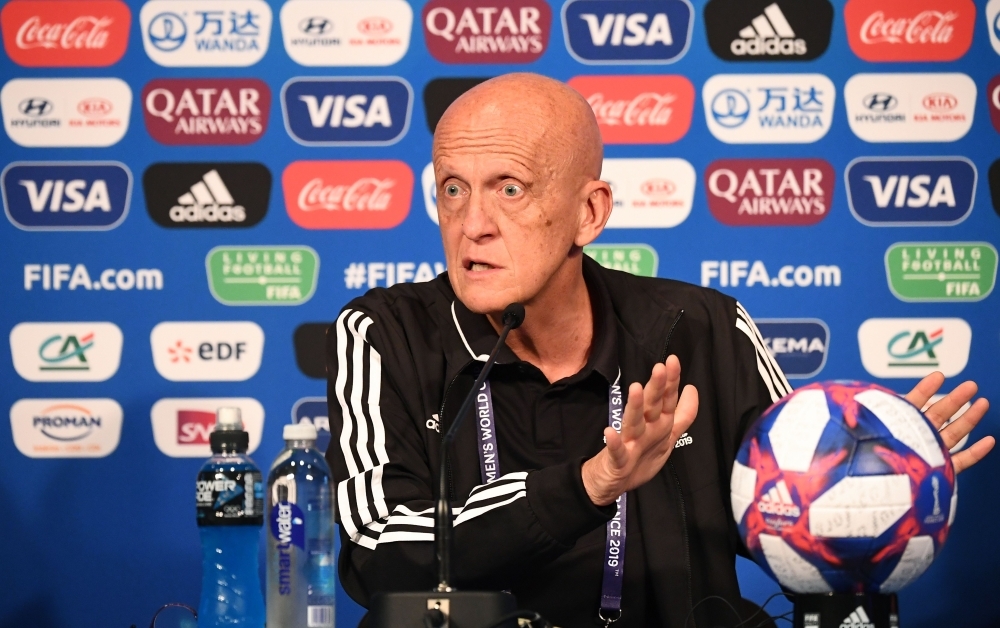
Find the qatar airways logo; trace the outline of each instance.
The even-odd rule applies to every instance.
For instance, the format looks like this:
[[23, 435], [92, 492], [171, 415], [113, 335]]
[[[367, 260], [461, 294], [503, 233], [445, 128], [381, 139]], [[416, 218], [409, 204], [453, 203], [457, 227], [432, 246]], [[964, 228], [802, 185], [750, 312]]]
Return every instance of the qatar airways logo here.
[[594, 111], [605, 143], [633, 144], [672, 143], [684, 136], [690, 127], [694, 100], [694, 87], [687, 78], [677, 75], [648, 76], [582, 76], [571, 78], [568, 84], [582, 94]]
[[529, 63], [537, 60], [548, 46], [552, 18], [549, 4], [541, 0], [500, 0], [490, 5], [483, 6], [467, 0], [431, 0], [423, 9], [424, 36], [429, 52], [440, 62], [455, 64]]
[[952, 61], [967, 53], [971, 43], [976, 9], [971, 0], [898, 0], [887, 2], [883, 0], [851, 0], [845, 8], [845, 18], [850, 46], [859, 57], [868, 61]]
[[291, 164], [284, 171], [282, 178], [287, 212], [294, 223], [308, 229], [385, 229], [395, 227], [403, 221], [409, 212], [414, 179], [412, 172], [403, 161], [299, 161]]
[[131, 15], [127, 5], [117, 0], [77, 1], [33, 1], [16, 0], [5, 6], [0, 16], [6, 50], [13, 60], [20, 65], [33, 67], [108, 66], [118, 61], [125, 52]]

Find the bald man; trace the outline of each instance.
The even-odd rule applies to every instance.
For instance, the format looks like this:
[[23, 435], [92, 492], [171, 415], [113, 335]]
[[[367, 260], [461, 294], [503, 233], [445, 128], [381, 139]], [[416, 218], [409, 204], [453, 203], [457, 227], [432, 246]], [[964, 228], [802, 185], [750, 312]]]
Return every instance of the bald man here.
[[[431, 282], [374, 289], [346, 306], [328, 333], [329, 410], [335, 442], [327, 454], [337, 482], [337, 518], [344, 536], [338, 571], [346, 591], [363, 606], [378, 592], [431, 589], [435, 584], [432, 508], [442, 439], [498, 337], [503, 309], [514, 301], [525, 305], [525, 323], [508, 337], [485, 387], [476, 393], [475, 418], [462, 424], [454, 445], [448, 479], [455, 512], [454, 584], [462, 589], [510, 589], [521, 607], [537, 610], [558, 626], [593, 626], [595, 621], [628, 627], [733, 625], [742, 608], [734, 563], [740, 547], [731, 513], [728, 484], [735, 454], [747, 425], [791, 389], [743, 306], [717, 291], [665, 279], [640, 278], [600, 267], [581, 251], [601, 234], [612, 210], [612, 190], [600, 177], [603, 154], [597, 121], [585, 99], [562, 83], [532, 74], [511, 74], [482, 83], [459, 98], [445, 113], [435, 131], [433, 154], [440, 226], [448, 271]], [[939, 425], [977, 392], [974, 383], [966, 382], [929, 410]], [[941, 434], [949, 447], [969, 432], [987, 410], [981, 399]], [[957, 470], [975, 463], [993, 447], [988, 437], [954, 457]], [[938, 373], [925, 379], [907, 398], [922, 406], [944, 381]]]

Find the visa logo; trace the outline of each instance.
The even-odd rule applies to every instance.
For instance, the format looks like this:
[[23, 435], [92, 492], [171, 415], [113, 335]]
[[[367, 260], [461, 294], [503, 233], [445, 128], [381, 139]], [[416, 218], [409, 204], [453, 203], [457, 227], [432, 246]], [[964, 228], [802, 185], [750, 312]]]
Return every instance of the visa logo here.
[[294, 140], [305, 145], [388, 145], [399, 141], [408, 129], [413, 100], [412, 89], [404, 79], [394, 77], [329, 79], [305, 77], [289, 80], [282, 89], [281, 103], [287, 131]]
[[828, 353], [830, 333], [825, 321], [817, 319], [764, 319], [755, 321], [764, 340], [765, 345], [787, 377], [791, 379], [800, 378], [810, 378], [818, 375], [825, 365]]
[[573, 57], [585, 64], [672, 63], [686, 53], [690, 39], [693, 10], [688, 0], [571, 0], [563, 6], [562, 17], [567, 48]]
[[100, 230], [113, 228], [123, 220], [128, 209], [132, 179], [127, 167], [117, 162], [14, 162], [8, 166], [0, 177], [0, 186], [3, 190], [4, 208], [9, 220], [17, 227], [27, 230]]
[[860, 222], [871, 225], [953, 225], [965, 219], [973, 207], [977, 174], [974, 163], [961, 157], [923, 158], [892, 157], [888, 158], [859, 158], [849, 164], [845, 174], [851, 211]]

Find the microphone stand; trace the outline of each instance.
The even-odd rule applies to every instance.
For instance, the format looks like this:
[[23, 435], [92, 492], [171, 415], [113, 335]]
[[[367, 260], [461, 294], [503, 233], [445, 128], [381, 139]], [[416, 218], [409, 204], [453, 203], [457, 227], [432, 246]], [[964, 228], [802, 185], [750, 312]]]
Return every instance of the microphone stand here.
[[453, 523], [447, 472], [450, 447], [465, 416], [469, 413], [477, 392], [482, 386], [494, 364], [498, 353], [510, 331], [520, 326], [524, 318], [524, 306], [518, 303], [507, 305], [502, 316], [503, 327], [496, 343], [469, 393], [465, 398], [454, 421], [442, 439], [439, 487], [435, 509], [435, 548], [438, 585], [430, 592], [379, 593], [372, 597], [369, 624], [372, 628], [490, 628], [496, 626], [516, 626], [514, 612], [517, 606], [514, 596], [507, 592], [473, 591], [458, 591], [451, 586], [452, 567], [451, 560]]

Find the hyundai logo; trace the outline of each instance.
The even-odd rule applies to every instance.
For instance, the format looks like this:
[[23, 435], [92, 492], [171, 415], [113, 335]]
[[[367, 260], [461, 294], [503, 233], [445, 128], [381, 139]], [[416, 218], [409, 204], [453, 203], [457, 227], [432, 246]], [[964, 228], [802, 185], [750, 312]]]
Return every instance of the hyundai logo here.
[[309, 17], [299, 21], [298, 28], [302, 33], [312, 35], [322, 35], [327, 33], [333, 29], [333, 23], [329, 19], [322, 17]]
[[151, 44], [160, 51], [171, 52], [179, 49], [186, 39], [187, 29], [184, 20], [177, 14], [166, 12], [155, 16], [149, 25], [147, 35]]
[[718, 124], [727, 128], [735, 128], [741, 126], [749, 116], [750, 110], [750, 104], [748, 99], [741, 91], [734, 89], [725, 89], [717, 94], [713, 99], [711, 105], [711, 113]]
[[863, 103], [866, 108], [873, 111], [890, 111], [896, 108], [898, 101], [896, 97], [890, 94], [884, 93], [873, 93], [868, 95], [863, 99]]
[[23, 115], [35, 117], [39, 117], [47, 115], [52, 112], [54, 106], [52, 102], [44, 98], [28, 98], [21, 101], [18, 106], [18, 109]]

